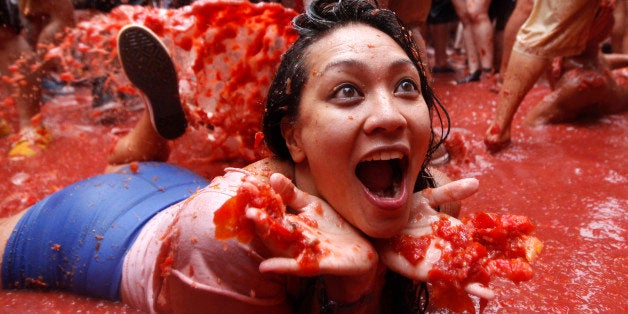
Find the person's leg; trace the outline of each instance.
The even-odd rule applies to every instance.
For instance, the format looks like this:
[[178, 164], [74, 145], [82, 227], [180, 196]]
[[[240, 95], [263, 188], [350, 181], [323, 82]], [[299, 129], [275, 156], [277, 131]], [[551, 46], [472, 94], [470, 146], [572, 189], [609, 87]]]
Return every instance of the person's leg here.
[[507, 70], [508, 63], [515, 41], [517, 33], [532, 11], [533, 0], [517, 0], [515, 8], [504, 29], [502, 55], [501, 59], [500, 72], [504, 74]]
[[[576, 118], [589, 103], [591, 96], [585, 91], [580, 90], [580, 87], [567, 83], [559, 86], [551, 93], [547, 95], [536, 105], [528, 112], [525, 118], [524, 123], [529, 126], [537, 126], [552, 123], [558, 123], [570, 121], [574, 121]], [[588, 89], [588, 93], [599, 93], [592, 89]]]
[[486, 133], [484, 143], [490, 151], [498, 151], [507, 146], [510, 142], [510, 135], [511, 125], [515, 114], [525, 96], [550, 63], [548, 59], [533, 57], [514, 51], [513, 51], [510, 58], [509, 65], [509, 70], [505, 74], [504, 82], [499, 94], [497, 102], [497, 107], [494, 118]]
[[432, 70], [433, 73], [454, 73], [455, 71], [449, 63], [447, 52], [447, 49], [452, 38], [452, 33], [458, 25], [458, 18], [456, 13], [450, 0], [434, 2], [430, 9], [430, 11], [427, 22], [427, 25], [431, 40], [431, 43], [434, 49], [434, 62]]
[[[41, 95], [41, 78], [44, 71], [40, 68], [33, 70], [31, 68], [32, 64], [36, 61], [36, 56], [24, 37], [19, 34], [7, 28], [1, 28], [0, 33], [0, 75], [12, 76], [17, 79], [14, 86], [13, 98], [15, 101], [19, 122], [19, 135], [12, 144], [8, 154], [9, 157], [28, 157], [37, 154], [40, 150], [45, 148], [52, 138], [39, 122], [37, 118], [40, 111]], [[16, 66], [19, 70], [18, 74], [19, 78], [8, 70], [10, 66]]]
[[495, 26], [494, 35], [494, 48], [493, 65], [495, 74], [501, 71], [500, 67], [502, 62], [504, 33], [504, 29], [514, 10], [517, 0], [504, 0], [502, 1], [491, 1], [489, 8], [489, 17]]
[[434, 50], [434, 62], [433, 73], [453, 73], [454, 71], [452, 67], [449, 64], [447, 53], [447, 49], [450, 37], [451, 32], [455, 24], [451, 23], [440, 23], [436, 24], [430, 24], [429, 27], [431, 33], [432, 39], [432, 43]]
[[468, 69], [469, 69], [469, 75], [457, 81], [459, 84], [474, 81], [479, 81], [481, 73], [479, 56], [477, 54], [477, 49], [474, 40], [472, 28], [466, 4], [466, 0], [452, 0], [452, 3], [460, 21], [463, 24], [462, 35], [466, 52]]
[[160, 136], [155, 130], [151, 121], [148, 113], [144, 112], [133, 129], [116, 143], [108, 158], [109, 165], [114, 166], [126, 164], [136, 161], [167, 161], [170, 153], [170, 148], [168, 140]]
[[471, 1], [467, 0], [467, 7], [471, 24], [471, 28], [479, 57], [480, 64], [484, 72], [492, 72], [494, 47], [494, 30], [488, 12], [491, 1], [489, 0], [475, 0]]

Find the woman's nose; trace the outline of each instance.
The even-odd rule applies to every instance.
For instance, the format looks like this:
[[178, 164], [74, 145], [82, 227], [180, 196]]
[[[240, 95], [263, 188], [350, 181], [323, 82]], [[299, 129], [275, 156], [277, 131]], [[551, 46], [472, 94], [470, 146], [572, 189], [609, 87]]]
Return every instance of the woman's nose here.
[[402, 113], [401, 109], [395, 101], [394, 97], [390, 95], [382, 95], [380, 94], [371, 101], [368, 107], [367, 119], [366, 119], [364, 127], [366, 133], [368, 134], [379, 131], [388, 132], [393, 132], [407, 127], [407, 122], [406, 118]]

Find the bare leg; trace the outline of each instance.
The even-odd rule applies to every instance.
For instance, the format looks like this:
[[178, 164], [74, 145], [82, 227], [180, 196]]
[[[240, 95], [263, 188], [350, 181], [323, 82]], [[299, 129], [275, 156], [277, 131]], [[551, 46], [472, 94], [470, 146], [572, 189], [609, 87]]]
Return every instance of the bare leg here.
[[433, 24], [429, 26], [432, 34], [432, 41], [434, 49], [434, 67], [439, 68], [445, 70], [450, 68], [447, 55], [447, 48], [451, 32], [455, 24], [451, 23], [442, 23], [440, 24]]
[[[459, 81], [459, 83], [465, 83], [469, 81], [475, 81], [479, 80], [480, 62], [475, 43], [473, 33], [471, 22], [467, 8], [466, 1], [464, 0], [452, 0], [452, 3], [461, 23], [463, 26], [462, 35], [465, 47], [468, 67], [470, 73], [469, 77], [466, 77]], [[474, 77], [477, 76], [477, 79]]]
[[558, 123], [573, 122], [582, 117], [594, 117], [622, 112], [628, 110], [628, 86], [618, 85], [613, 76], [603, 69], [593, 70], [574, 69], [562, 76], [553, 92], [545, 97], [541, 102], [529, 111], [524, 122], [529, 125], [534, 126], [552, 123]]
[[492, 70], [493, 64], [494, 42], [494, 29], [488, 14], [490, 3], [492, 1], [482, 0], [475, 0], [473, 1], [467, 1], [467, 7], [471, 24], [471, 28], [476, 46], [477, 52], [482, 69], [486, 71]]
[[178, 80], [175, 68], [166, 48], [155, 34], [146, 28], [138, 25], [130, 25], [122, 29], [118, 37], [118, 45], [119, 56], [125, 73], [131, 82], [141, 90], [147, 103], [147, 107], [134, 129], [117, 143], [108, 159], [110, 166], [107, 171], [114, 170], [115, 166], [137, 161], [167, 161], [170, 151], [168, 140], [175, 139], [182, 135], [185, 131], [187, 123], [181, 104], [178, 91]]
[[504, 82], [497, 101], [497, 107], [494, 119], [486, 132], [484, 143], [490, 151], [499, 151], [508, 145], [510, 141], [511, 126], [515, 114], [525, 96], [550, 63], [548, 59], [531, 57], [514, 51], [511, 55], [509, 63], [511, 67], [505, 74]]
[[579, 91], [571, 85], [559, 87], [550, 94], [546, 96], [534, 107], [530, 110], [526, 116], [524, 123], [530, 126], [537, 126], [552, 123], [558, 123], [570, 121], [574, 121], [578, 115], [587, 104], [589, 99], [588, 95]]
[[170, 149], [169, 142], [158, 134], [153, 127], [149, 114], [145, 111], [136, 125], [129, 133], [118, 141], [108, 158], [109, 165], [117, 165], [126, 164], [135, 161], [165, 161], [169, 158]]
[[503, 41], [503, 51], [500, 68], [501, 73], [506, 73], [511, 52], [514, 45], [515, 39], [518, 32], [521, 27], [530, 14], [533, 4], [533, 0], [517, 0], [515, 8], [504, 30]]

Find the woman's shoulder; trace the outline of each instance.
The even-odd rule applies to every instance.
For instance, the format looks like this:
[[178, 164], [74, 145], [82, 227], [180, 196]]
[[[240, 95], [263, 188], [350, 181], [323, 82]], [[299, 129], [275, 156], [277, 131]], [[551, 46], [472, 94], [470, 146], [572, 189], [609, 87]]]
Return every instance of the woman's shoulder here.
[[243, 169], [247, 171], [263, 182], [268, 182], [270, 176], [274, 173], [280, 173], [287, 177], [291, 179], [293, 178], [294, 170], [294, 166], [292, 162], [285, 160], [280, 159], [276, 157], [268, 157], [255, 162], [250, 164], [243, 168]]

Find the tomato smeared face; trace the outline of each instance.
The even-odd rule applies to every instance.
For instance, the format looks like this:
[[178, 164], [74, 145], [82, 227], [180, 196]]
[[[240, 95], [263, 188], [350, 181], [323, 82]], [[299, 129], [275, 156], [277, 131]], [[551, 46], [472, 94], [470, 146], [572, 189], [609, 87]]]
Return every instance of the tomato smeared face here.
[[284, 128], [284, 136], [296, 165], [296, 184], [307, 192], [323, 198], [352, 224], [370, 236], [377, 237], [389, 237], [399, 232], [407, 222], [413, 188], [430, 143], [430, 121], [428, 108], [420, 90], [420, 76], [414, 65], [399, 45], [385, 33], [364, 24], [350, 24], [332, 32], [312, 45], [305, 54], [307, 67], [310, 72], [303, 90], [298, 117], [294, 123]]

